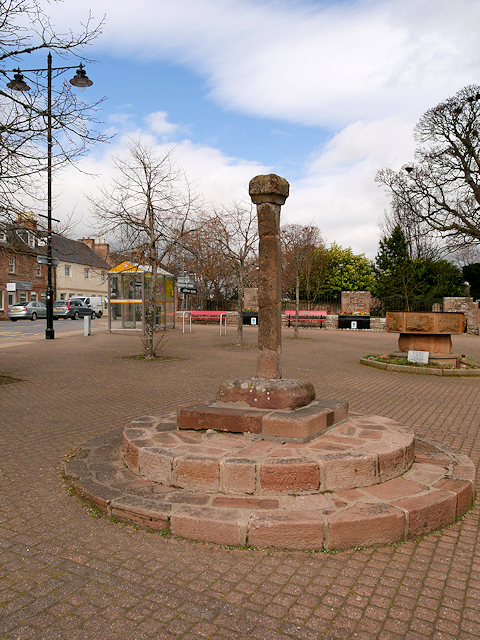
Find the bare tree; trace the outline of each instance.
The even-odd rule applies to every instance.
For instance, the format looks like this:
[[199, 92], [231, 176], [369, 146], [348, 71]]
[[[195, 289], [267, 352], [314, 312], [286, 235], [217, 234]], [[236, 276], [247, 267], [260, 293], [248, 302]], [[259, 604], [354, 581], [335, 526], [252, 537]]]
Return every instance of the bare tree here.
[[296, 299], [295, 310], [295, 328], [294, 337], [298, 339], [299, 300], [300, 284], [300, 275], [302, 270], [306, 270], [308, 274], [307, 283], [310, 284], [310, 276], [316, 247], [321, 243], [321, 236], [318, 227], [311, 225], [288, 224], [283, 226], [281, 231], [281, 235], [283, 247], [283, 265], [285, 284], [290, 286], [295, 282]]
[[[39, 0], [0, 0], [0, 219], [10, 220], [27, 208], [33, 210], [36, 201], [44, 207], [44, 190], [38, 176], [46, 171], [47, 100], [46, 73], [24, 73], [30, 89], [22, 92], [7, 88], [14, 75], [12, 69], [21, 76], [21, 67], [30, 66], [24, 59], [27, 54], [44, 50], [55, 53], [63, 60], [69, 52], [76, 56], [101, 33], [102, 23], [94, 26], [89, 16], [78, 32], [57, 33], [43, 9], [44, 4]], [[62, 82], [58, 90], [52, 89], [52, 103], [51, 108], [53, 149], [52, 160], [53, 168], [72, 162], [84, 153], [90, 144], [107, 139], [96, 130], [94, 114], [98, 103], [89, 105], [80, 100], [68, 82]]]
[[480, 85], [469, 85], [455, 95], [425, 113], [415, 127], [414, 136], [420, 145], [415, 152], [415, 162], [397, 172], [387, 168], [377, 172], [376, 181], [387, 188], [392, 197], [393, 204], [402, 215], [426, 225], [443, 237], [451, 248], [457, 248], [465, 244], [478, 244], [480, 240]]
[[207, 301], [217, 301], [227, 299], [236, 292], [236, 278], [234, 269], [230, 261], [226, 259], [218, 249], [216, 241], [211, 240], [213, 234], [210, 222], [208, 222], [186, 237], [181, 245], [177, 245], [173, 248], [173, 252], [168, 256], [167, 268], [179, 274], [184, 275], [190, 274], [199, 286], [198, 296], [194, 300], [202, 309], [206, 308]]
[[190, 221], [200, 203], [199, 196], [194, 195], [183, 172], [175, 163], [171, 149], [160, 155], [139, 140], [133, 140], [129, 146], [129, 156], [125, 159], [116, 156], [114, 162], [117, 173], [110, 186], [101, 190], [102, 197], [90, 200], [102, 233], [114, 235], [120, 239], [123, 251], [136, 252], [138, 257], [148, 268], [150, 273], [145, 323], [146, 334], [145, 345], [145, 357], [151, 360], [154, 356], [153, 334], [155, 329], [156, 307], [156, 285], [157, 273], [164, 259], [176, 244], [181, 244], [188, 233]]
[[256, 211], [252, 205], [245, 205], [234, 202], [231, 206], [214, 207], [213, 211], [205, 220], [203, 230], [204, 236], [212, 251], [223, 257], [232, 267], [236, 275], [237, 301], [237, 345], [241, 346], [243, 342], [243, 315], [244, 293], [244, 281], [249, 259], [256, 250], [258, 239], [258, 231]]

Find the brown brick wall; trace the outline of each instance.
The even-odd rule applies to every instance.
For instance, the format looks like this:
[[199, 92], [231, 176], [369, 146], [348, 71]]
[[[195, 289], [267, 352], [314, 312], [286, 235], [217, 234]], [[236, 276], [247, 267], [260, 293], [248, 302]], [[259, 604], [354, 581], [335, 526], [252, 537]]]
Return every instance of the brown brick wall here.
[[[38, 300], [40, 300], [41, 293], [45, 293], [47, 282], [47, 269], [45, 265], [41, 265], [42, 273], [41, 277], [37, 276], [37, 268], [36, 255], [27, 253], [0, 251], [0, 290], [4, 290], [3, 297], [3, 310], [0, 310], [0, 319], [6, 319], [6, 315], [8, 310], [8, 302], [7, 283], [13, 281], [26, 281], [32, 283], [32, 290], [27, 292], [27, 300], [31, 300], [31, 293], [36, 291]], [[9, 257], [15, 257], [15, 273], [9, 273]], [[19, 301], [19, 291], [16, 292], [15, 302]]]

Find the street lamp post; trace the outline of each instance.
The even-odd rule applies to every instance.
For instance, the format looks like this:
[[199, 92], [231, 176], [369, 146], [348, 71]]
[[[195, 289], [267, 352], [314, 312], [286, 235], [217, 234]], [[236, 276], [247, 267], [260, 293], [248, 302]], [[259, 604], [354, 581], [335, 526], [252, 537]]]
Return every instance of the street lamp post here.
[[[49, 51], [47, 58], [47, 69], [29, 69], [24, 71], [28, 73], [47, 72], [47, 174], [47, 282], [46, 297], [46, 308], [47, 314], [45, 339], [54, 339], [55, 335], [53, 327], [53, 298], [54, 291], [52, 283], [52, 266], [53, 262], [52, 251], [52, 148], [53, 144], [52, 137], [52, 71], [62, 72], [71, 69], [77, 69], [76, 75], [70, 80], [71, 84], [82, 91], [93, 84], [84, 71], [83, 64], [65, 67], [52, 67], [52, 56]], [[13, 80], [7, 83], [7, 87], [15, 91], [25, 92], [31, 89], [24, 80], [20, 69], [15, 69], [10, 72], [15, 74]]]

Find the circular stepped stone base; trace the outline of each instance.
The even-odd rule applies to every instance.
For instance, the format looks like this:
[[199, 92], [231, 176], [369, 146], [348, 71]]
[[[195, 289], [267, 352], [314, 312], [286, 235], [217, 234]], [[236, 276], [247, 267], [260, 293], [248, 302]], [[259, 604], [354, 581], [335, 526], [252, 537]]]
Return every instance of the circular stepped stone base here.
[[269, 547], [303, 550], [337, 549], [378, 545], [411, 539], [449, 525], [469, 511], [474, 499], [475, 467], [468, 457], [446, 446], [415, 439], [411, 430], [385, 418], [351, 415], [348, 421], [335, 427], [312, 442], [298, 445], [253, 441], [240, 434], [175, 430], [174, 417], [146, 416], [128, 425], [122, 434], [116, 432], [97, 437], [80, 447], [65, 465], [66, 478], [77, 493], [112, 518], [188, 538], [226, 545]]

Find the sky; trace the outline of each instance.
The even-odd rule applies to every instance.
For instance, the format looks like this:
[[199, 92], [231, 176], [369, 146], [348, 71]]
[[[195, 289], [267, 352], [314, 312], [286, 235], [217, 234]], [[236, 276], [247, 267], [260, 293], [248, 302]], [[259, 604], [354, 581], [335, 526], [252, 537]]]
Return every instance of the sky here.
[[80, 163], [80, 171], [72, 169], [54, 177], [55, 217], [63, 219], [74, 213], [76, 237], [96, 235], [86, 194], [95, 196], [99, 185], [107, 185], [114, 174], [112, 157], [126, 157], [129, 139], [140, 138], [160, 153], [173, 147], [176, 160], [207, 201], [224, 205], [248, 199], [248, 181], [258, 174], [275, 173], [290, 181], [290, 195], [282, 210], [282, 223], [317, 224], [328, 244], [335, 242], [373, 259], [378, 251], [379, 221], [390, 203], [387, 195], [374, 181], [376, 172], [386, 166], [396, 170], [413, 161], [415, 145], [412, 129], [423, 113], [467, 85], [480, 83], [480, 49], [478, 45], [480, 0], [136, 0], [68, 1], [46, 7], [58, 31], [74, 30], [87, 19], [90, 8], [93, 22], [105, 19], [101, 35], [83, 53], [91, 62], [85, 68], [94, 83], [83, 98], [93, 101], [106, 97], [99, 115], [104, 130], [113, 136], [108, 145], [96, 145]]

